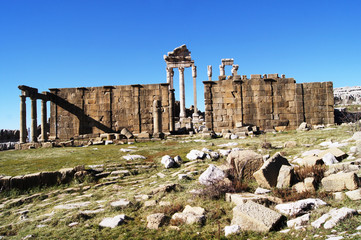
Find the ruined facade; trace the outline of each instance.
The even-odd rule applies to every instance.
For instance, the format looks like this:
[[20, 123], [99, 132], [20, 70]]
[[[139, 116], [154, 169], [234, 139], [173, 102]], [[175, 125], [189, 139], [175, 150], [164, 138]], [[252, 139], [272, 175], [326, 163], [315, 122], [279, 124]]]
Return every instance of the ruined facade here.
[[245, 76], [233, 79], [214, 81], [207, 81], [203, 82], [205, 87], [205, 119], [207, 128], [212, 129], [217, 132], [222, 131], [222, 129], [232, 129], [242, 125], [252, 125], [260, 127], [262, 130], [269, 129], [279, 126], [286, 126], [290, 129], [295, 129], [303, 122], [307, 122], [314, 125], [321, 124], [334, 124], [333, 90], [333, 86], [332, 82], [327, 82], [305, 83], [297, 84], [293, 78], [278, 77], [278, 74], [269, 74], [264, 76], [258, 75], [251, 75], [250, 79]]
[[[157, 138], [163, 133], [177, 133], [176, 124], [181, 127], [198, 121], [196, 94], [196, 83], [197, 71], [187, 46], [183, 45], [164, 56], [167, 66], [167, 83], [158, 84], [115, 86], [68, 88], [52, 89], [48, 92], [38, 93], [37, 89], [25, 86], [18, 86], [21, 91], [20, 118], [20, 143], [25, 143], [27, 138], [26, 123], [26, 97], [31, 98], [31, 141], [37, 141], [36, 128], [37, 128], [36, 99], [42, 99], [41, 109], [42, 117], [41, 141], [48, 141], [47, 132], [51, 133], [48, 139], [53, 140], [58, 139], [63, 140], [78, 137], [95, 137], [102, 133], [119, 133], [124, 127], [135, 134], [147, 132]], [[225, 129], [229, 130], [246, 125], [257, 126], [264, 130], [280, 126], [285, 126], [290, 129], [297, 128], [303, 121], [312, 124], [334, 124], [334, 103], [332, 82], [296, 84], [293, 78], [280, 77], [276, 74], [261, 75], [241, 76], [237, 73], [239, 66], [234, 64], [234, 59], [222, 59], [218, 81], [212, 81], [212, 66], [208, 66], [208, 81], [204, 81], [205, 111], [206, 130], [219, 132]], [[192, 117], [186, 115], [185, 106], [184, 81], [184, 67], [192, 67], [194, 106], [195, 111]], [[173, 83], [173, 68], [178, 68], [179, 72], [180, 100], [180, 113], [176, 117]], [[46, 117], [47, 112], [46, 101], [50, 101], [50, 129], [46, 128], [47, 124]], [[232, 76], [225, 77], [225, 66], [232, 66]]]

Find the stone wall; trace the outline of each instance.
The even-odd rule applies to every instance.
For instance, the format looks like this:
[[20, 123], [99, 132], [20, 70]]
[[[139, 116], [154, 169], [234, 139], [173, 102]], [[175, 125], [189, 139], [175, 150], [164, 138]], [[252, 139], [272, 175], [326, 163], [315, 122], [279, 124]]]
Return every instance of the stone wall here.
[[332, 82], [316, 83], [309, 83], [297, 84], [293, 78], [279, 78], [277, 74], [268, 74], [267, 76], [253, 75], [248, 79], [244, 76], [238, 80], [205, 81], [205, 118], [207, 127], [217, 132], [223, 129], [233, 129], [240, 125], [254, 125], [259, 127], [264, 130], [273, 128], [279, 126], [288, 126], [289, 129], [295, 129], [300, 124], [305, 121], [312, 124], [334, 124], [333, 99], [333, 87]]
[[119, 132], [124, 128], [126, 128], [134, 133], [146, 132], [153, 133], [153, 101], [158, 99], [161, 103], [161, 124], [163, 132], [169, 132], [170, 117], [169, 112], [170, 94], [168, 88], [169, 84], [151, 84], [147, 85], [108, 86], [98, 87], [50, 89], [51, 108], [50, 125], [50, 138], [68, 139], [85, 134], [95, 135], [100, 133], [113, 132]]

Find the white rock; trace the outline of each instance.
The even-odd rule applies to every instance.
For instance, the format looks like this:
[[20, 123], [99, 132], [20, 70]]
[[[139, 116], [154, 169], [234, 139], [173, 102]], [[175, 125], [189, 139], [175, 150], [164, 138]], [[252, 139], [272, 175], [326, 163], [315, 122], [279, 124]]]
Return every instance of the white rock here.
[[68, 225], [70, 227], [76, 226], [80, 223], [78, 222], [73, 222]]
[[229, 147], [238, 145], [238, 143], [234, 142], [228, 142], [230, 143], [222, 144], [218, 145], [218, 147]]
[[303, 152], [301, 156], [303, 157], [310, 156], [316, 156], [321, 152], [323, 151], [319, 149], [313, 149], [315, 150], [311, 150]]
[[220, 149], [219, 152], [221, 156], [228, 156], [231, 152], [231, 150], [229, 149]]
[[122, 148], [118, 151], [125, 152], [131, 152], [136, 151], [132, 149]]
[[71, 209], [75, 209], [83, 207], [85, 207], [91, 204], [92, 203], [88, 201], [86, 202], [81, 202], [65, 204], [55, 206], [54, 209], [64, 209], [68, 210]]
[[361, 200], [361, 188], [351, 191], [349, 191], [345, 193], [348, 198], [354, 201], [359, 200]]
[[271, 191], [271, 190], [263, 188], [258, 187], [255, 191], [255, 194], [264, 194], [272, 192]]
[[183, 161], [180, 156], [178, 156], [178, 155], [174, 157], [174, 161], [179, 165], [180, 165], [184, 162]]
[[288, 203], [279, 204], [275, 206], [275, 209], [279, 211], [281, 213], [290, 216], [298, 216], [306, 212], [311, 209], [314, 209], [320, 206], [322, 206], [328, 204], [320, 199], [316, 199], [308, 198], [309, 199], [305, 199], [294, 202]]
[[199, 178], [199, 182], [204, 185], [209, 185], [213, 183], [221, 180], [225, 178], [225, 174], [222, 170], [218, 168], [214, 165], [212, 164], [210, 164], [206, 171], [202, 173], [200, 177]]
[[357, 147], [356, 146], [352, 146], [351, 148], [350, 146], [350, 153], [356, 153], [357, 151]]
[[178, 167], [178, 164], [174, 161], [175, 160], [168, 155], [164, 155], [166, 156], [163, 156], [161, 160], [161, 164], [163, 164], [166, 169], [176, 167]]
[[357, 212], [356, 210], [345, 207], [342, 208], [337, 210], [331, 214], [331, 219], [326, 222], [325, 221], [324, 228], [326, 229], [330, 229], [334, 227], [341, 221], [347, 218], [349, 218], [356, 214], [357, 214]]
[[124, 159], [129, 160], [146, 159], [147, 158], [141, 155], [131, 155], [127, 154], [129, 155], [123, 156]]
[[115, 228], [115, 227], [120, 225], [120, 224], [124, 223], [126, 216], [123, 214], [112, 217], [108, 217], [103, 219], [99, 224], [102, 227], [106, 227]]
[[190, 160], [203, 159], [205, 157], [205, 153], [203, 151], [195, 150], [191, 150], [186, 156], [186, 158]]
[[179, 180], [187, 180], [191, 178], [186, 174], [179, 174], [178, 177]]
[[327, 165], [331, 165], [337, 163], [338, 163], [338, 161], [332, 153], [328, 153], [322, 157], [322, 159], [326, 166]]
[[231, 234], [238, 234], [241, 230], [240, 226], [238, 225], [233, 225], [229, 226], [225, 226], [224, 232], [225, 230], [225, 236], [227, 236]]
[[113, 207], [126, 207], [130, 205], [130, 201], [129, 201], [126, 199], [121, 199], [119, 200], [111, 203], [109, 204]]
[[234, 134], [231, 134], [230, 139], [231, 137], [231, 141], [232, 140], [238, 139], [238, 136]]
[[291, 228], [304, 226], [307, 225], [310, 219], [310, 214], [305, 214], [297, 218], [287, 221], [287, 227]]
[[282, 233], [287, 233], [292, 229], [285, 229], [278, 232]]

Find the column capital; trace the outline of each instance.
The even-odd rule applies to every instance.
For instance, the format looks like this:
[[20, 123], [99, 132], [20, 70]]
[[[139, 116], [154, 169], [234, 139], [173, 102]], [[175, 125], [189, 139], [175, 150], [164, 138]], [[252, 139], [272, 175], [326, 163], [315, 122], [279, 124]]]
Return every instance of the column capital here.
[[182, 73], [184, 72], [184, 67], [178, 67], [179, 72], [183, 72]]
[[197, 66], [193, 65], [192, 68], [192, 77], [195, 78], [197, 77]]

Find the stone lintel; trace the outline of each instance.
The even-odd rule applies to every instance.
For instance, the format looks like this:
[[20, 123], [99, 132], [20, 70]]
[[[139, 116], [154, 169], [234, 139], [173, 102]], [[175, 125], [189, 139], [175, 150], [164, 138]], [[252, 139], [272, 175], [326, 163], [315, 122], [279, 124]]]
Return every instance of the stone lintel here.
[[169, 86], [171, 84], [169, 83], [160, 83], [161, 86]]
[[167, 62], [167, 67], [174, 68], [184, 67], [185, 68], [192, 67], [194, 65], [194, 61], [190, 61], [188, 62]]
[[203, 81], [203, 84], [218, 84], [214, 81]]
[[221, 61], [223, 66], [224, 65], [230, 65], [230, 66], [234, 64], [234, 59], [232, 58], [228, 58], [230, 59], [222, 59]]
[[273, 78], [264, 78], [264, 81], [269, 82], [277, 82], [277, 80]]
[[131, 87], [139, 87], [139, 88], [143, 86], [139, 84], [132, 84]]

